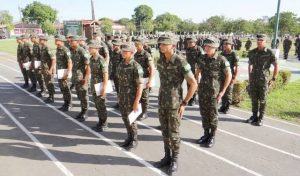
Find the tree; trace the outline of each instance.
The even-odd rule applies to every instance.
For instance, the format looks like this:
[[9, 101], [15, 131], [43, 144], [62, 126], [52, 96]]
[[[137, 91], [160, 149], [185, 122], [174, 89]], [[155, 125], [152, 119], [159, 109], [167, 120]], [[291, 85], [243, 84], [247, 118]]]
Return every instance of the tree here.
[[137, 30], [142, 30], [142, 29], [147, 31], [153, 30], [153, 24], [150, 24], [153, 16], [153, 12], [152, 8], [146, 5], [140, 5], [134, 9], [134, 15], [132, 17], [136, 26], [139, 29]]
[[[291, 12], [281, 12], [280, 15], [279, 26], [279, 30], [281, 35], [288, 34], [296, 34], [298, 25], [297, 16], [295, 13]], [[269, 27], [272, 29], [274, 29], [275, 24], [276, 20], [276, 15], [272, 17], [271, 17], [269, 21]]]
[[128, 18], [123, 18], [119, 20], [119, 22], [120, 24], [125, 26], [130, 33], [133, 32], [137, 31], [136, 30], [136, 27], [133, 20], [132, 20]]
[[226, 21], [224, 20], [226, 20], [224, 16], [214, 16], [210, 17], [210, 18], [206, 20], [206, 24], [209, 31], [216, 33], [217, 33], [220, 32], [218, 33], [224, 32], [224, 28]]
[[102, 21], [101, 25], [101, 29], [102, 33], [106, 34], [108, 33], [112, 33], [113, 31], [112, 27], [113, 25], [113, 21], [111, 19], [105, 18], [100, 21]]
[[186, 19], [188, 20], [181, 21], [179, 25], [178, 24], [178, 29], [181, 33], [183, 31], [188, 32], [193, 32], [198, 31], [198, 29], [199, 25], [195, 23], [190, 19]]
[[13, 16], [10, 15], [8, 11], [0, 11], [0, 24], [5, 25], [7, 26], [7, 30], [10, 31], [14, 28], [13, 21]]
[[52, 24], [56, 21], [57, 15], [57, 11], [51, 7], [49, 6], [36, 1], [32, 2], [34, 3], [29, 4], [22, 10], [23, 18], [22, 20], [24, 21], [31, 22], [41, 25], [42, 29], [45, 31], [51, 31], [51, 29], [48, 29], [45, 27], [49, 27], [51, 28], [51, 25], [48, 24], [52, 23]]
[[45, 33], [52, 35], [56, 33], [56, 29], [53, 23], [48, 20], [46, 21], [43, 23], [42, 22], [42, 26], [41, 26]]
[[164, 14], [157, 16], [155, 20], [154, 19], [155, 26], [155, 30], [160, 31], [170, 31], [174, 32], [178, 31], [178, 26], [181, 22], [181, 19], [176, 15], [175, 15], [168, 13], [164, 13]]

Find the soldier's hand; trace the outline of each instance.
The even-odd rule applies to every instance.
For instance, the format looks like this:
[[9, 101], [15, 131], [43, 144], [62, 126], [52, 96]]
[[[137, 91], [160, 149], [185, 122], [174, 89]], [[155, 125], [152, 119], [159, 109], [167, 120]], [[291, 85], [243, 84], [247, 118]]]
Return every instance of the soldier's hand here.
[[268, 87], [271, 87], [273, 85], [274, 81], [273, 80], [269, 80], [268, 85]]
[[68, 76], [69, 75], [65, 75], [61, 78], [64, 80], [67, 80]]
[[185, 109], [185, 106], [184, 105], [180, 105], [179, 109], [178, 110], [178, 114], [181, 119], [182, 119]]
[[138, 102], [134, 102], [133, 107], [133, 111], [136, 112], [138, 111], [138, 107], [139, 103]]
[[81, 82], [82, 85], [85, 85], [86, 84], [86, 80], [84, 79], [82, 79]]
[[224, 94], [224, 92], [220, 92], [217, 97], [217, 103], [220, 103]]

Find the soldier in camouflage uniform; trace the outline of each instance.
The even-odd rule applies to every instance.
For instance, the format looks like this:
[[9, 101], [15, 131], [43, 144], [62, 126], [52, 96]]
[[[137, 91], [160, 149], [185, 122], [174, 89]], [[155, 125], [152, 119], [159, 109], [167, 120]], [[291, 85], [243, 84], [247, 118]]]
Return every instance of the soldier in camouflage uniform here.
[[[108, 76], [109, 78], [108, 71], [108, 63], [106, 63], [105, 59], [98, 53], [100, 46], [101, 48], [100, 44], [95, 41], [93, 41], [88, 45], [91, 58], [90, 57], [91, 78], [91, 85], [92, 93], [95, 105], [97, 110], [99, 121], [95, 129], [100, 132], [105, 131], [107, 128], [107, 111], [105, 103], [106, 95], [106, 90], [108, 82]], [[102, 88], [99, 95], [97, 95], [94, 84], [102, 83]]]
[[252, 45], [252, 42], [249, 37], [248, 40], [247, 40], [245, 45], [246, 51], [249, 51]]
[[[69, 32], [66, 36], [66, 41], [64, 43], [65, 48], [66, 46], [71, 52], [71, 44], [72, 38], [74, 35], [70, 33]], [[75, 85], [72, 81], [73, 81], [71, 78], [71, 82], [70, 88], [71, 92], [75, 87]]]
[[[119, 89], [118, 78], [116, 74], [117, 72], [117, 68], [119, 64], [123, 60], [120, 47], [122, 44], [121, 40], [119, 39], [115, 39], [112, 41], [113, 47], [113, 49], [112, 56], [109, 63], [110, 79], [113, 80], [115, 87], [117, 93], [119, 93]], [[117, 109], [119, 108], [119, 103], [118, 103], [113, 107]]]
[[64, 76], [60, 79], [58, 79], [59, 86], [61, 91], [63, 95], [64, 103], [59, 109], [59, 110], [64, 111], [70, 111], [72, 107], [72, 98], [70, 88], [69, 89], [70, 84], [70, 80], [68, 77], [72, 72], [72, 63], [70, 50], [65, 46], [64, 45], [64, 41], [66, 41], [65, 37], [61, 35], [57, 35], [55, 38], [55, 43], [57, 47], [56, 52], [56, 60], [57, 70], [62, 69], [66, 69], [67, 71]]
[[[180, 147], [180, 136], [179, 131], [180, 123], [185, 107], [190, 99], [194, 94], [197, 88], [197, 83], [191, 70], [191, 67], [183, 57], [175, 53], [176, 42], [173, 36], [164, 35], [166, 36], [162, 36], [157, 40], [160, 46], [161, 56], [157, 63], [157, 68], [159, 73], [160, 79], [159, 99], [159, 108], [158, 112], [164, 144], [164, 148], [165, 154], [164, 158], [154, 165], [159, 168], [168, 167], [168, 174], [172, 175], [177, 172], [178, 164], [178, 158]], [[182, 93], [183, 92], [182, 85], [184, 78], [190, 86], [186, 96], [183, 100]]]
[[24, 63], [29, 62], [30, 64], [28, 71], [27, 69], [26, 71], [32, 84], [32, 86], [29, 90], [29, 92], [35, 92], [36, 90], [36, 82], [37, 84], [36, 77], [34, 71], [34, 60], [33, 55], [32, 44], [28, 41], [29, 37], [28, 35], [24, 35], [23, 39], [23, 50], [22, 48], [24, 60], [23, 64]]
[[72, 82], [74, 83], [78, 98], [80, 100], [81, 104], [81, 111], [76, 117], [77, 120], [81, 122], [85, 121], [87, 117], [86, 113], [87, 113], [89, 105], [88, 102], [89, 99], [88, 94], [88, 86], [90, 74], [90, 70], [89, 61], [90, 56], [87, 52], [86, 50], [79, 46], [79, 42], [80, 38], [79, 36], [74, 36], [72, 37], [71, 48], [71, 58], [73, 63], [72, 74]]
[[[195, 68], [197, 60], [204, 54], [203, 49], [199, 46], [196, 45], [197, 40], [195, 39], [197, 38], [189, 37], [187, 39], [188, 45], [186, 51], [186, 59], [189, 64], [190, 64], [193, 74], [195, 74]], [[188, 103], [189, 106], [193, 106], [195, 104], [196, 94], [196, 92], [193, 97], [192, 97]], [[187, 83], [187, 87], [189, 88], [189, 86]]]
[[220, 102], [222, 97], [225, 93], [228, 86], [231, 80], [231, 76], [230, 65], [224, 56], [219, 55], [216, 50], [219, 46], [219, 40], [213, 37], [208, 37], [204, 42], [204, 49], [206, 54], [200, 59], [198, 60], [196, 73], [196, 77], [201, 77], [200, 83], [198, 84], [199, 90], [198, 88], [199, 104], [200, 111], [202, 118], [202, 125], [204, 129], [204, 135], [196, 142], [199, 144], [210, 148], [214, 146], [215, 140], [215, 136], [217, 128], [218, 120], [218, 112], [217, 107]]
[[[263, 120], [265, 112], [266, 106], [266, 102], [268, 90], [269, 85], [275, 80], [278, 73], [278, 64], [274, 54], [271, 49], [266, 48], [266, 35], [260, 34], [257, 37], [257, 48], [250, 51], [248, 55], [249, 61], [248, 71], [249, 73], [249, 93], [251, 98], [252, 104], [252, 112], [253, 114], [246, 122], [259, 126], [263, 125]], [[273, 76], [271, 80], [269, 80], [270, 72], [270, 67], [272, 64], [274, 67]], [[258, 114], [259, 111], [259, 116]]]
[[88, 47], [86, 42], [87, 38], [83, 36], [81, 36], [79, 42], [79, 46], [83, 48], [87, 51], [88, 51]]
[[103, 42], [101, 36], [100, 32], [94, 32], [93, 35], [93, 40], [95, 40], [100, 43], [101, 47], [99, 50], [99, 54], [103, 57], [104, 57], [107, 63], [109, 63], [110, 58], [109, 51], [108, 47], [104, 41]]
[[141, 99], [142, 110], [142, 114], [139, 116], [139, 120], [142, 120], [148, 118], [147, 112], [149, 101], [149, 90], [152, 86], [152, 82], [154, 78], [154, 74], [155, 70], [153, 60], [151, 56], [148, 52], [143, 49], [144, 40], [139, 38], [134, 41], [137, 52], [134, 54], [134, 58], [136, 62], [137, 62], [142, 66], [144, 74], [143, 75], [143, 79], [147, 78], [148, 80], [145, 87], [144, 87]]
[[229, 108], [232, 102], [232, 96], [233, 86], [236, 81], [238, 72], [238, 66], [239, 58], [236, 53], [236, 52], [232, 50], [233, 41], [230, 39], [225, 39], [223, 45], [223, 50], [221, 53], [221, 55], [225, 57], [229, 63], [232, 76], [232, 78], [231, 82], [222, 98], [222, 104], [219, 110], [219, 112], [225, 113], [226, 115], [229, 110]]
[[137, 125], [135, 121], [131, 124], [129, 123], [129, 119], [128, 115], [133, 111], [137, 111], [143, 89], [143, 70], [141, 66], [135, 61], [133, 57], [134, 49], [130, 44], [123, 44], [122, 47], [122, 56], [124, 59], [119, 65], [117, 69], [117, 75], [119, 83], [119, 91], [118, 95], [120, 107], [120, 111], [122, 116], [122, 118], [127, 130], [127, 138], [121, 146], [122, 147], [128, 150], [130, 150], [137, 147], [138, 143], [137, 134]]
[[[40, 92], [36, 95], [39, 97], [43, 97], [44, 96], [46, 91], [45, 90], [45, 85], [43, 76], [41, 68], [41, 66], [40, 66], [36, 68], [35, 63], [33, 63], [34, 71], [35, 71], [36, 79], [39, 84], [40, 88]], [[33, 44], [33, 62], [36, 61], [41, 61], [39, 41], [38, 37], [35, 35], [31, 35], [31, 41]]]
[[41, 64], [42, 72], [44, 79], [45, 84], [48, 90], [49, 96], [45, 101], [47, 103], [54, 103], [54, 96], [55, 92], [54, 83], [54, 75], [56, 72], [56, 61], [54, 53], [51, 51], [47, 44], [48, 39], [47, 36], [42, 36], [40, 37], [40, 41], [41, 49], [40, 47], [41, 59]]
[[25, 89], [29, 87], [29, 80], [27, 72], [23, 65], [24, 61], [23, 50], [23, 43], [22, 38], [25, 36], [23, 35], [21, 36], [16, 38], [17, 44], [18, 42], [17, 53], [17, 61], [19, 65], [21, 71], [25, 82], [21, 87]]

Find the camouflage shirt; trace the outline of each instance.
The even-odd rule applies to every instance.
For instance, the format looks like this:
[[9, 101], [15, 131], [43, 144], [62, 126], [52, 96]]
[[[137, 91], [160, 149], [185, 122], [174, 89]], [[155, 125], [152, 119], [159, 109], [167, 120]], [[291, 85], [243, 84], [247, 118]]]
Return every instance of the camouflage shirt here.
[[34, 43], [33, 46], [33, 59], [36, 61], [40, 61], [40, 47], [38, 43]]
[[63, 46], [62, 47], [58, 47], [56, 50], [56, 57], [57, 69], [67, 69], [68, 67], [68, 63], [71, 59], [71, 55], [70, 51], [67, 47]]
[[147, 51], [143, 50], [140, 53], [138, 52], [135, 53], [134, 56], [135, 61], [139, 63], [142, 66], [144, 74], [143, 75], [144, 79], [145, 78], [149, 77], [150, 74], [149, 69], [150, 66], [154, 66], [153, 60], [151, 56]]
[[121, 54], [121, 50], [117, 50], [119, 51], [113, 51], [112, 54], [112, 58], [110, 60], [110, 64], [109, 62], [110, 68], [110, 75], [111, 79], [115, 79], [114, 78], [116, 75], [117, 68], [120, 62], [122, 62], [123, 59]]
[[230, 67], [232, 75], [234, 74], [234, 67], [238, 66], [239, 58], [236, 53], [237, 52], [232, 51], [229, 53], [225, 53], [225, 51], [224, 51], [220, 54], [226, 58], [230, 65]]
[[23, 44], [21, 43], [19, 43], [17, 49], [17, 60], [18, 62], [22, 62], [23, 58], [23, 50], [22, 52], [23, 48]]
[[[105, 60], [102, 56], [98, 54], [96, 57], [96, 58], [91, 57], [90, 59], [91, 77], [91, 85], [92, 85], [103, 82], [105, 72], [106, 73], [108, 73], [108, 65], [105, 61]], [[92, 87], [93, 89], [93, 86]]]
[[187, 48], [186, 52], [186, 56], [187, 62], [191, 65], [191, 69], [194, 74], [195, 72], [195, 67], [196, 63], [199, 58], [203, 54], [203, 50], [200, 46], [196, 46], [192, 48]]
[[73, 63], [72, 74], [72, 79], [75, 81], [79, 81], [85, 78], [86, 71], [85, 73], [86, 68], [89, 64], [89, 60], [90, 56], [87, 52], [86, 50], [79, 46], [78, 47], [78, 48], [74, 50], [73, 48], [71, 51], [71, 58]]
[[138, 86], [143, 83], [143, 70], [141, 66], [132, 58], [128, 64], [125, 63], [125, 60], [120, 63], [117, 69], [117, 78], [119, 81], [119, 92], [118, 96], [121, 109], [121, 111], [131, 111], [136, 95]]
[[268, 82], [268, 81], [270, 74], [270, 68], [271, 64], [273, 64], [277, 63], [277, 60], [272, 50], [267, 48], [266, 48], [263, 50], [259, 50], [256, 48], [248, 52], [249, 61], [249, 65], [252, 65], [252, 71], [250, 74], [250, 80], [255, 81], [261, 81], [264, 83]]
[[159, 100], [159, 104], [160, 108], [167, 109], [178, 109], [182, 100], [182, 86], [183, 80], [188, 78], [192, 78], [194, 77], [190, 66], [186, 60], [182, 57], [180, 55], [174, 54], [171, 59], [170, 61], [167, 61], [164, 55], [161, 55], [161, 56], [157, 63], [157, 68], [159, 73], [160, 79]]
[[24, 59], [23, 60], [24, 63], [33, 61], [33, 57], [32, 53], [33, 55], [32, 48], [32, 44], [28, 42], [26, 42], [23, 44], [23, 48], [22, 50]]
[[202, 70], [201, 71], [201, 79], [198, 88], [199, 96], [203, 97], [212, 98], [216, 98], [220, 91], [221, 86], [223, 86], [226, 73], [231, 65], [229, 63], [224, 56], [218, 55], [217, 53], [211, 58], [210, 58], [205, 54], [202, 58], [198, 60], [197, 65], [198, 69]]
[[49, 69], [52, 65], [52, 59], [54, 59], [54, 53], [51, 51], [50, 50], [48, 46], [41, 46], [40, 50], [41, 58], [42, 69]]

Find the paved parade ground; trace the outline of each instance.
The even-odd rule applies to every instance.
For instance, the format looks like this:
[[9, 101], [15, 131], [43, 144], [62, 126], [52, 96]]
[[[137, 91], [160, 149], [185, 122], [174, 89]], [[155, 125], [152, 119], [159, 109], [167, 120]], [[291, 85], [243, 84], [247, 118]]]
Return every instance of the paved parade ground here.
[[[62, 95], [57, 87], [55, 97], [56, 103], [50, 105], [46, 104], [40, 99], [20, 87], [23, 83], [22, 75], [18, 67], [15, 56], [0, 52], [0, 169], [0, 176], [58, 176], [62, 175], [73, 176], [146, 176], [165, 175], [164, 170], [156, 169], [152, 164], [162, 158], [164, 153], [161, 133], [158, 129], [159, 123], [157, 111], [158, 106], [156, 90], [151, 94], [150, 103], [150, 118], [138, 123], [138, 129], [139, 146], [130, 152], [122, 149], [118, 146], [126, 138], [126, 131], [120, 113], [111, 107], [116, 103], [116, 94], [108, 94], [107, 99], [109, 130], [102, 133], [96, 132], [92, 129], [98, 121], [93, 103], [90, 101], [89, 119], [82, 124], [73, 119], [81, 109], [74, 91], [74, 107], [71, 112], [65, 113], [56, 109], [63, 104]], [[195, 142], [203, 133], [198, 105], [191, 107], [187, 107], [181, 126], [181, 134], [182, 140], [179, 161], [179, 176], [268, 176], [299, 176], [300, 156], [300, 125], [276, 119], [266, 118], [263, 127], [257, 127], [243, 122], [249, 117], [250, 113], [232, 108], [229, 114], [219, 116], [219, 126], [214, 147], [210, 149], [201, 147]]]

